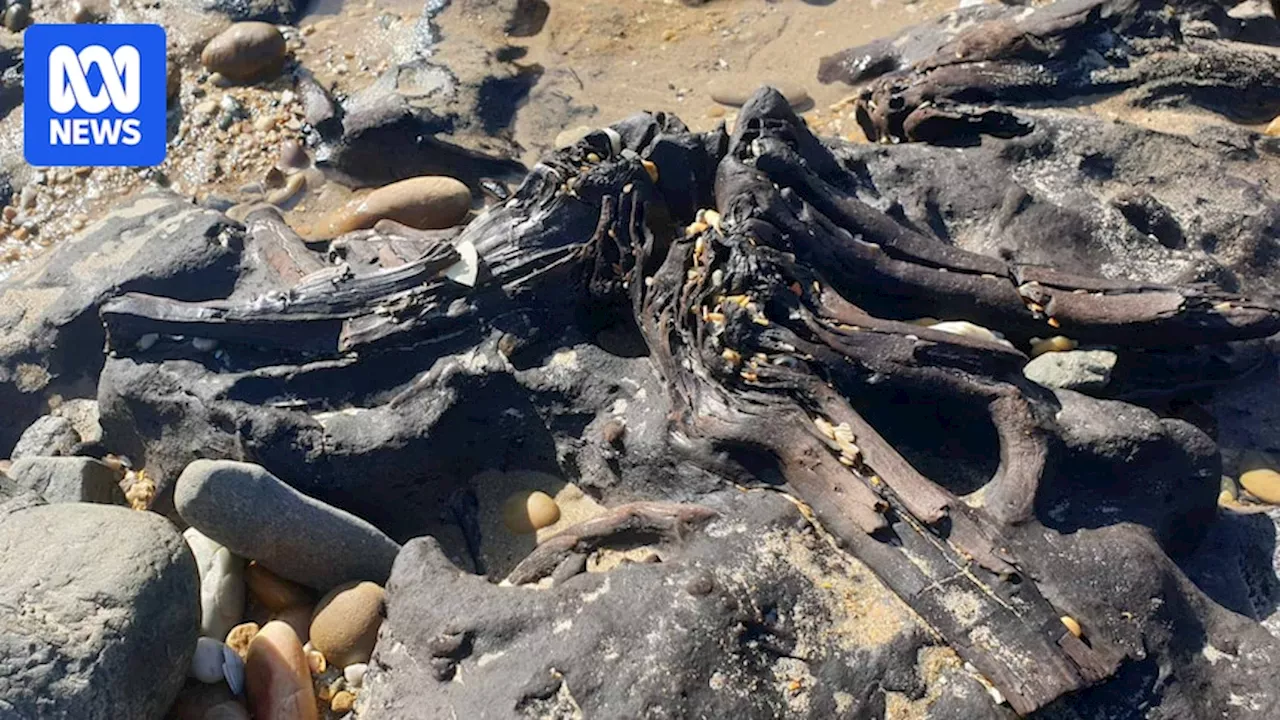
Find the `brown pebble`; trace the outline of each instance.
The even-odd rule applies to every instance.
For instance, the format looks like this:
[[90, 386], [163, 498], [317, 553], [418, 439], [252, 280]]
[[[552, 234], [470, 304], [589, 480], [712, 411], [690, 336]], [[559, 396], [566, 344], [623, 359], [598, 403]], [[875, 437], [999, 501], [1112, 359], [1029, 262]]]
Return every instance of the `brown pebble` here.
[[723, 77], [712, 81], [708, 86], [708, 91], [714, 101], [728, 106], [739, 107], [745, 104], [760, 86], [771, 85], [781, 93], [789, 104], [794, 107], [803, 105], [811, 99], [804, 87], [786, 81], [761, 79], [755, 76]]
[[251, 597], [263, 606], [273, 611], [282, 611], [290, 607], [301, 605], [309, 605], [311, 601], [311, 594], [306, 588], [276, 575], [256, 562], [252, 562], [246, 567], [245, 579]]
[[603, 439], [606, 444], [617, 446], [620, 445], [625, 434], [626, 428], [625, 424], [621, 421], [617, 419], [611, 419], [603, 426], [602, 433]]
[[301, 169], [310, 166], [310, 160], [305, 150], [297, 140], [290, 139], [285, 141], [281, 144], [278, 165], [284, 169]]
[[313, 609], [309, 603], [284, 609], [273, 614], [272, 619], [285, 622], [291, 626], [304, 644], [310, 641], [310, 625]]
[[330, 709], [336, 713], [347, 713], [353, 709], [355, 700], [355, 695], [348, 691], [344, 690], [336, 693], [333, 697], [330, 704]]
[[255, 720], [317, 720], [318, 716], [306, 656], [298, 637], [288, 625], [282, 622], [271, 622], [264, 626], [251, 643], [245, 665], [245, 678], [247, 694]]
[[1280, 117], [1277, 117], [1270, 122], [1264, 130], [1264, 134], [1271, 136], [1280, 136]]
[[343, 584], [333, 589], [317, 604], [310, 628], [310, 641], [313, 647], [323, 653], [329, 662], [340, 667], [369, 660], [381, 625], [385, 593], [381, 586], [366, 581]]
[[312, 675], [319, 675], [324, 673], [327, 669], [328, 665], [325, 656], [320, 652], [316, 650], [311, 650], [307, 652], [308, 667]]
[[[296, 173], [289, 176], [282, 187], [269, 193], [266, 197], [267, 202], [277, 206], [283, 206], [295, 199], [306, 187], [306, 175], [302, 173]], [[278, 169], [272, 168], [278, 172]]]
[[542, 528], [552, 525], [560, 519], [560, 510], [555, 500], [542, 491], [521, 491], [511, 495], [502, 506], [503, 523], [508, 530], [516, 534], [531, 534]]
[[259, 632], [260, 627], [257, 623], [251, 622], [247, 622], [235, 626], [229, 632], [225, 640], [225, 644], [238, 654], [243, 660], [247, 655], [249, 645], [253, 638]]
[[271, 78], [281, 71], [286, 52], [286, 44], [283, 36], [275, 26], [265, 22], [236, 22], [208, 42], [201, 54], [201, 64], [212, 73], [218, 73], [235, 82], [250, 82]]
[[465, 218], [470, 208], [471, 194], [465, 184], [453, 178], [441, 176], [422, 176], [396, 182], [380, 188], [336, 211], [321, 225], [330, 238], [355, 230], [371, 228], [381, 219], [390, 219], [416, 229], [440, 229], [452, 227]]

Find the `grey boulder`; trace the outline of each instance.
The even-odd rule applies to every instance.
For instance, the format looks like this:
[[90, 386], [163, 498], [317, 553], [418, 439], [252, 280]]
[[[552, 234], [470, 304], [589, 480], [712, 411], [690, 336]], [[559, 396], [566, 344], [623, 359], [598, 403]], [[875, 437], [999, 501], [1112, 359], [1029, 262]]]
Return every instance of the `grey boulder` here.
[[0, 592], [0, 642], [0, 717], [16, 720], [149, 720], [162, 718], [182, 686], [199, 630], [198, 578], [194, 561], [177, 531], [160, 515], [91, 504], [37, 505], [0, 515]]
[[253, 559], [283, 577], [323, 591], [350, 580], [367, 580], [385, 584], [400, 546], [373, 525], [353, 515], [298, 492], [260, 466], [243, 462], [198, 460], [185, 467], [175, 487], [175, 506], [180, 516], [193, 527], [241, 557]]
[[24, 430], [9, 456], [13, 459], [36, 456], [63, 456], [72, 454], [73, 449], [81, 440], [71, 421], [65, 418], [52, 415], [46, 415], [39, 418]]
[[114, 471], [104, 464], [91, 458], [79, 457], [25, 457], [15, 461], [9, 471], [10, 476], [20, 488], [40, 494], [50, 503], [78, 503], [123, 504], [126, 500], [118, 483], [119, 479]]

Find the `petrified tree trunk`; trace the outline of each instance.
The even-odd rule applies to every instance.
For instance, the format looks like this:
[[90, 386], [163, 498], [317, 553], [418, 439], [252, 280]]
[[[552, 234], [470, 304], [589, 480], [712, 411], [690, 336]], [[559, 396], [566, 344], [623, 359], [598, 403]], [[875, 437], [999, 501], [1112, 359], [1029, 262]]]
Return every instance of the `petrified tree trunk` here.
[[[246, 302], [184, 303], [132, 293], [107, 303], [103, 311], [113, 353], [140, 354], [136, 341], [149, 334], [217, 339], [227, 367], [356, 365], [381, 353], [413, 349], [429, 368], [432, 360], [502, 330], [499, 349], [509, 354], [537, 323], [610, 313], [639, 327], [654, 367], [669, 387], [672, 412], [663, 418], [671, 451], [728, 481], [780, 480], [843, 550], [855, 554], [1000, 691], [1014, 709], [1025, 714], [1111, 674], [1126, 655], [1125, 646], [1103, 632], [1081, 639], [1067, 629], [1050, 599], [1062, 579], [1037, 536], [1033, 508], [1055, 426], [1055, 398], [1020, 375], [1027, 340], [1060, 332], [1083, 341], [1109, 341], [1144, 347], [1171, 347], [1263, 336], [1280, 330], [1276, 309], [1206, 287], [1170, 287], [1073, 276], [964, 252], [913, 232], [855, 198], [857, 177], [797, 119], [779, 93], [764, 89], [743, 108], [735, 133], [692, 134], [671, 115], [643, 115], [589, 136], [538, 165], [513, 198], [478, 217], [452, 243], [438, 236], [421, 259], [361, 275], [344, 266], [310, 275], [291, 288]], [[857, 411], [867, 387], [884, 385], [971, 405], [989, 415], [999, 438], [1000, 467], [986, 486], [962, 498], [918, 473]], [[511, 579], [524, 582], [548, 575], [563, 558], [613, 532], [673, 532], [699, 516], [700, 509], [639, 504], [580, 532], [522, 565]], [[267, 263], [284, 279], [310, 269], [300, 241], [272, 214], [250, 218]], [[1002, 332], [1008, 341], [963, 336], [907, 322], [922, 316], [964, 319]], [[440, 381], [429, 372], [384, 400], [393, 407]], [[382, 226], [382, 236], [412, 231]]]

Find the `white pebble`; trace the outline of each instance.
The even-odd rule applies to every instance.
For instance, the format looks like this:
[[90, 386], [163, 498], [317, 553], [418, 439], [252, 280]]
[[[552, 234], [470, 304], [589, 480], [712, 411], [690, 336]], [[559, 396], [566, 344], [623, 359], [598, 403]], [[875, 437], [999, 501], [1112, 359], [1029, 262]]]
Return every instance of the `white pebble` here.
[[348, 685], [352, 688], [361, 688], [368, 669], [367, 663], [355, 663], [344, 668], [343, 675]]
[[195, 558], [200, 578], [201, 624], [201, 633], [216, 640], [225, 638], [230, 629], [240, 622], [243, 615], [245, 601], [244, 560], [233, 554], [225, 547], [204, 535], [194, 528], [188, 528], [183, 534]]
[[208, 684], [218, 683], [224, 680], [224, 672], [225, 646], [219, 641], [206, 637], [200, 637], [197, 641], [197, 646], [191, 662], [190, 675], [201, 682]]

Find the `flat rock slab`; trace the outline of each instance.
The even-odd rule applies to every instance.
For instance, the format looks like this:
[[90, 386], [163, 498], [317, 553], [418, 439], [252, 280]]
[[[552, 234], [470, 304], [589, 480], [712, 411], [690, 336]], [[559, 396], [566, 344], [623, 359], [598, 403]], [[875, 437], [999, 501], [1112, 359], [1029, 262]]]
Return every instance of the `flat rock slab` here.
[[353, 515], [297, 492], [260, 466], [243, 462], [196, 460], [182, 472], [175, 489], [175, 505], [180, 516], [193, 527], [239, 556], [254, 560], [283, 577], [323, 591], [348, 581], [365, 580], [385, 584], [400, 546], [373, 525]]
[[199, 626], [198, 578], [195, 564], [179, 533], [159, 515], [100, 505], [67, 503], [27, 507], [0, 516], [0, 609], [0, 718], [73, 718], [77, 720], [160, 719], [181, 689], [195, 644]]

